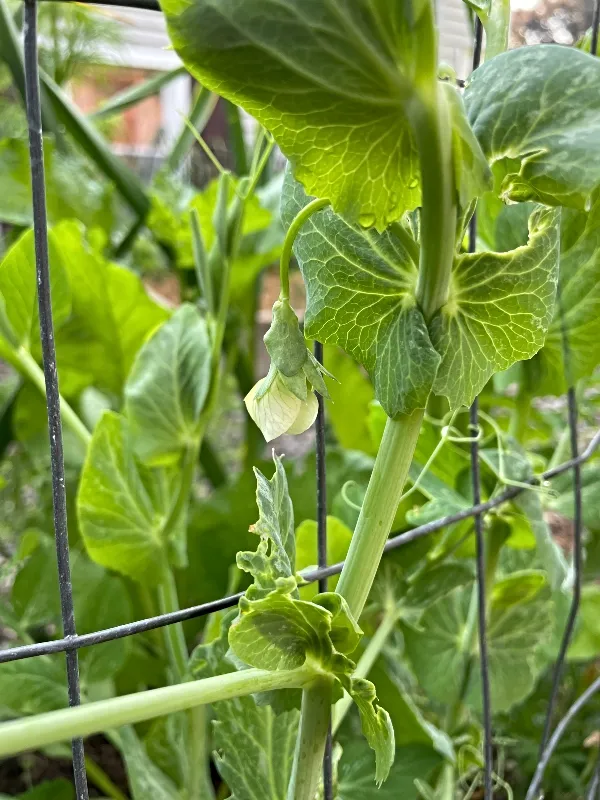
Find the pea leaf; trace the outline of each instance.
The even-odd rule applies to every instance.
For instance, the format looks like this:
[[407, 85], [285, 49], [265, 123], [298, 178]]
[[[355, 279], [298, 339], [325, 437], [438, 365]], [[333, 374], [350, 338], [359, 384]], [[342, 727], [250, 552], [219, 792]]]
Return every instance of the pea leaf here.
[[[327, 208], [311, 216], [296, 239], [295, 250], [307, 288], [306, 335], [319, 341], [339, 345], [367, 369], [374, 383], [377, 398], [390, 416], [424, 407], [433, 384], [440, 359], [431, 342], [425, 321], [413, 296], [418, 269], [411, 255], [390, 229], [382, 234], [355, 228]], [[283, 190], [281, 214], [287, 226], [309, 199], [288, 172]]]
[[129, 420], [137, 454], [144, 463], [153, 464], [178, 460], [183, 449], [198, 443], [200, 434], [200, 418], [210, 386], [211, 368], [211, 347], [206, 324], [192, 305], [184, 304], [158, 330], [139, 352], [125, 384], [126, 413]]
[[67, 395], [80, 392], [85, 385], [94, 384], [99, 388], [120, 394], [135, 357], [142, 344], [152, 331], [169, 317], [169, 312], [149, 298], [139, 277], [129, 270], [108, 261], [85, 239], [82, 227], [73, 221], [64, 221], [54, 228], [72, 292], [72, 314], [69, 322], [58, 331], [56, 338], [58, 363], [61, 371], [61, 389]]
[[271, 131], [308, 193], [330, 199], [336, 211], [380, 230], [407, 210], [419, 205], [419, 174], [416, 151], [407, 116], [408, 102], [419, 102], [414, 96], [414, 83], [426, 45], [425, 5], [408, 1], [395, 4], [376, 2], [300, 3], [296, 0], [248, 0], [242, 4], [231, 0], [162, 1], [172, 43], [190, 71], [203, 84], [243, 107]]
[[495, 372], [506, 369], [517, 361], [530, 358], [541, 348], [552, 316], [558, 276], [559, 212], [552, 210], [539, 210], [530, 217], [530, 232], [528, 245], [506, 253], [488, 253], [467, 254], [457, 257], [453, 270], [450, 298], [430, 325], [431, 342], [442, 357], [433, 388], [435, 394], [446, 395], [452, 408], [469, 405]]
[[[4, 300], [6, 320], [14, 337], [13, 342], [0, 343], [0, 347], [10, 347], [12, 343], [30, 350], [36, 345], [39, 347], [39, 323], [34, 242], [33, 230], [23, 234], [7, 252], [0, 265], [0, 294]], [[71, 290], [61, 255], [62, 251], [58, 237], [50, 230], [48, 239], [53, 320], [56, 328], [60, 328], [68, 318], [71, 312]]]
[[[419, 629], [407, 628], [405, 634], [407, 654], [421, 685], [431, 698], [443, 702], [458, 695], [465, 659], [475, 659], [465, 701], [476, 709], [481, 708], [479, 665], [476, 641], [471, 644], [465, 643], [464, 637], [472, 596], [472, 588], [458, 588], [428, 608], [420, 620]], [[503, 712], [525, 698], [533, 688], [541, 668], [539, 652], [552, 629], [551, 624], [552, 602], [548, 599], [535, 599], [508, 606], [492, 597], [488, 621], [488, 646], [490, 687], [495, 709]]]
[[589, 376], [600, 362], [600, 196], [597, 195], [589, 213], [563, 208], [561, 215], [561, 244], [558, 298], [544, 347], [529, 367], [532, 373], [532, 384], [538, 394], [561, 394], [580, 379]]
[[147, 470], [136, 462], [131, 434], [125, 419], [114, 412], [106, 412], [95, 429], [82, 472], [77, 500], [77, 512], [83, 540], [90, 557], [99, 564], [150, 585], [156, 584], [161, 578], [161, 565], [167, 551], [167, 546], [177, 532], [164, 530], [173, 504], [173, 492], [165, 472]]
[[364, 735], [376, 754], [376, 780], [380, 784], [388, 774], [394, 755], [394, 733], [388, 713], [377, 705], [375, 688], [369, 681], [351, 676], [354, 665], [347, 656], [355, 650], [362, 633], [350, 614], [344, 599], [334, 592], [317, 595], [312, 602], [297, 600], [290, 596], [294, 581], [281, 579], [277, 590], [259, 600], [249, 601], [245, 598], [240, 599], [240, 615], [232, 624], [229, 631], [229, 644], [236, 657], [245, 663], [258, 668], [271, 670], [300, 668], [309, 660], [318, 663], [322, 671], [329, 672], [335, 680], [334, 700], [340, 696], [342, 686], [351, 696], [359, 710]]
[[10, 662], [0, 665], [0, 707], [11, 714], [20, 716], [45, 712], [65, 708], [68, 704], [68, 696], [65, 678], [64, 661], [53, 656], [42, 656], [38, 658], [24, 660], [22, 663]]
[[594, 57], [572, 48], [543, 45], [533, 48], [520, 48], [508, 51], [488, 61], [472, 75], [467, 84], [464, 97], [469, 120], [485, 155], [493, 167], [499, 193], [505, 198], [516, 201], [532, 200], [549, 205], [569, 206], [583, 210], [589, 205], [591, 193], [600, 182], [600, 155], [596, 146], [600, 132], [600, 62]]
[[[269, 705], [258, 705], [251, 695], [217, 703], [212, 706], [216, 718], [213, 724], [213, 744], [215, 751], [215, 762], [220, 775], [226, 781], [236, 800], [279, 800], [285, 796], [291, 772], [300, 714], [296, 708], [276, 715]], [[221, 636], [209, 645], [201, 645], [193, 652], [190, 666], [194, 677], [201, 678], [224, 674], [233, 671], [234, 667], [227, 658], [230, 617], [223, 620]]]
[[275, 588], [277, 580], [292, 578], [295, 571], [295, 548], [293, 508], [289, 497], [287, 479], [281, 459], [274, 455], [275, 471], [273, 476], [269, 481], [256, 467], [254, 470], [257, 481], [256, 499], [259, 511], [259, 521], [250, 529], [261, 538], [256, 551], [244, 551], [237, 554], [237, 564], [239, 568], [251, 574], [254, 579], [253, 585], [248, 589], [247, 596], [251, 599], [257, 599], [266, 595]]
[[131, 789], [133, 800], [142, 800], [151, 796], [155, 800], [170, 800], [178, 794], [176, 786], [159, 768], [149, 757], [145, 747], [133, 726], [127, 725], [110, 732], [111, 740], [119, 750], [124, 760], [127, 773], [128, 782]]

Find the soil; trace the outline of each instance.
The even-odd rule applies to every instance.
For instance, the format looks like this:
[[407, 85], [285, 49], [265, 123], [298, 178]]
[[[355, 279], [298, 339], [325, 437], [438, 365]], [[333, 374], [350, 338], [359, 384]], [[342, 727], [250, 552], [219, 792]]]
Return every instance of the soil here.
[[[62, 778], [72, 781], [72, 766], [69, 758], [61, 759], [50, 758], [38, 752], [0, 761], [0, 792], [12, 796], [16, 796], [41, 783]], [[128, 797], [128, 787], [125, 769], [120, 754], [104, 737], [99, 735], [86, 739], [85, 751], [87, 756], [99, 765], [118, 788]], [[88, 778], [90, 798], [98, 798], [106, 796], [98, 790]]]

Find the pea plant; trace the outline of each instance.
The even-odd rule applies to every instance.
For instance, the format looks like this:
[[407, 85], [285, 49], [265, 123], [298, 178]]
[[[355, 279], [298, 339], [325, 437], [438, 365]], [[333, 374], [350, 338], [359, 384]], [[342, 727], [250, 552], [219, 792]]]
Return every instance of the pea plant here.
[[[176, 612], [182, 587], [195, 603], [216, 553], [238, 549], [229, 589], [245, 588], [236, 609], [211, 614], [190, 657], [188, 645], [200, 632], [173, 623], [133, 654], [118, 640], [81, 654], [84, 704], [68, 710], [49, 655], [32, 667], [31, 684], [48, 687], [43, 705], [6, 695], [13, 720], [0, 725], [1, 756], [105, 732], [124, 757], [133, 796], [198, 800], [220, 797], [312, 800], [323, 795], [322, 770], [328, 732], [332, 729], [334, 797], [472, 797], [482, 781], [481, 662], [485, 657], [495, 723], [494, 783], [509, 798], [534, 770], [525, 745], [514, 756], [512, 736], [534, 748], [542, 734], [521, 719], [539, 706], [571, 603], [573, 576], [566, 557], [551, 535], [544, 510], [574, 517], [570, 484], [557, 482], [553, 494], [535, 476], [569, 457], [569, 440], [553, 416], [539, 411], [535, 398], [576, 386], [593, 417], [594, 406], [584, 393], [598, 364], [600, 125], [600, 64], [594, 56], [574, 48], [539, 46], [504, 52], [506, 20], [490, 7], [476, 7], [488, 35], [488, 56], [460, 90], [451, 71], [440, 67], [432, 1], [163, 0], [172, 45], [198, 83], [251, 114], [258, 122], [257, 146], [238, 177], [227, 171], [191, 200], [163, 173], [146, 222], [153, 237], [196, 282], [191, 298], [172, 312], [148, 297], [138, 276], [106, 258], [102, 237], [66, 219], [51, 228], [51, 273], [65, 433], [76, 481], [77, 559], [91, 629], [122, 621], [98, 616], [96, 605]], [[340, 446], [328, 455], [330, 561], [345, 561], [340, 576], [317, 592], [309, 569], [316, 561], [316, 525], [301, 476], [276, 454], [271, 479], [256, 447], [247, 447], [256, 468], [217, 490], [213, 502], [196, 497], [195, 471], [229, 383], [235, 378], [250, 416], [267, 441], [305, 431], [315, 422], [320, 394]], [[0, 263], [0, 355], [27, 381], [20, 430], [32, 424], [45, 387], [39, 363], [32, 234], [23, 233]], [[256, 274], [276, 255], [280, 264], [280, 291], [265, 340], [271, 368], [257, 384], [240, 379], [237, 331]], [[507, 487], [522, 490], [485, 515], [485, 598], [475, 583], [473, 522], [466, 516], [429, 537], [413, 538], [380, 564], [389, 536], [471, 507], [469, 446], [478, 443], [484, 500], [498, 498]], [[24, 644], [49, 616], [30, 586], [44, 571], [48, 545], [34, 534], [13, 558], [17, 576], [3, 621]], [[598, 629], [588, 620], [599, 599], [594, 585], [596, 516], [590, 510], [589, 586], [584, 587], [583, 625], [569, 647], [569, 662], [588, 661], [598, 653]], [[260, 186], [274, 144], [289, 159], [279, 194], [284, 236]], [[291, 303], [290, 266], [294, 253], [307, 291], [303, 331]], [[576, 755], [568, 791], [580, 791], [596, 766], [575, 744]], [[1, 664], [0, 687], [16, 682], [27, 661]], [[480, 653], [478, 614], [488, 619], [488, 653]], [[240, 521], [254, 511], [254, 477], [258, 518], [246, 537]], [[466, 412], [481, 394], [478, 425], [468, 423]], [[325, 368], [305, 339], [326, 344]], [[213, 760], [224, 786], [216, 796], [209, 767]], [[101, 789], [118, 800], [118, 793], [93, 767]], [[592, 493], [599, 478], [593, 462], [585, 479]], [[530, 433], [541, 417], [545, 427], [541, 445]]]

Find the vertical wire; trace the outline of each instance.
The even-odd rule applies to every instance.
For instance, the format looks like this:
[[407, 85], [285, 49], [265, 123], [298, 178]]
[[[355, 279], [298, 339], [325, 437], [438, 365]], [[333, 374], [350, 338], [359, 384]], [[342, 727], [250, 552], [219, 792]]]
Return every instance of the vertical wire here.
[[[492, 724], [486, 618], [486, 552], [483, 530], [482, 514], [477, 514], [474, 518], [476, 545], [476, 565], [477, 575], [476, 586], [478, 606], [478, 642], [479, 646], [484, 740], [484, 800], [492, 800], [493, 794], [492, 769], [493, 757]], [[470, 409], [471, 455], [471, 466], [473, 497], [474, 506], [481, 502], [478, 430], [478, 398], [476, 398]], [[473, 71], [480, 65], [483, 37], [483, 25], [478, 17], [476, 21], [473, 60]], [[469, 252], [476, 253], [477, 224], [475, 212], [469, 222]]]
[[[321, 568], [327, 566], [327, 504], [326, 481], [325, 415], [324, 400], [321, 395], [317, 394], [318, 408], [316, 423], [316, 467], [317, 489], [317, 545], [318, 567]], [[333, 800], [332, 734], [331, 723], [330, 723], [326, 743], [323, 767], [324, 800]], [[323, 361], [323, 344], [315, 341], [314, 346], [314, 356], [322, 365]], [[318, 585], [319, 592], [326, 592], [328, 588], [328, 578], [319, 578]]]
[[[37, 9], [35, 0], [25, 0], [24, 19], [24, 59], [26, 90], [26, 108], [29, 137], [31, 169], [36, 271], [40, 330], [46, 390], [50, 447], [54, 524], [63, 630], [65, 638], [76, 635], [69, 556], [66, 498], [60, 404], [51, 302], [45, 186], [37, 40]], [[72, 740], [73, 768], [77, 800], [89, 800], [82, 738]], [[66, 664], [69, 705], [74, 706], [80, 703], [78, 658], [76, 649], [66, 650]]]

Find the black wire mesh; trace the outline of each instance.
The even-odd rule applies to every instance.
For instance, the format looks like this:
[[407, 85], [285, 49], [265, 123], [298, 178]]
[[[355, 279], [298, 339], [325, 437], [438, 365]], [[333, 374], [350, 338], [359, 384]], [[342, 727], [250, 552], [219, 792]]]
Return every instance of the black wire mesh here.
[[[64, 652], [66, 658], [69, 705], [80, 704], [78, 649], [144, 632], [205, 615], [234, 606], [243, 594], [239, 593], [200, 605], [84, 635], [76, 634], [70, 567], [59, 392], [50, 293], [45, 186], [37, 45], [37, 0], [25, 0], [24, 29], [24, 61], [26, 85], [26, 107], [29, 132], [34, 226], [40, 329], [46, 385], [53, 493], [54, 522], [64, 637], [60, 639], [15, 647], [0, 651], [0, 664], [46, 654]], [[581, 590], [582, 545], [581, 465], [590, 459], [600, 444], [600, 430], [582, 453], [578, 453], [577, 428], [577, 401], [574, 388], [568, 390], [568, 419], [571, 443], [571, 459], [528, 481], [532, 485], [543, 483], [572, 469], [575, 506], [574, 544], [574, 590], [570, 613], [554, 670], [553, 687], [548, 706], [537, 769], [527, 794], [527, 800], [535, 800], [548, 762], [567, 726], [578, 711], [600, 688], [599, 678], [580, 696], [550, 734], [554, 707], [567, 650], [576, 620]], [[514, 485], [484, 504], [480, 500], [478, 429], [478, 403], [476, 399], [470, 412], [473, 506], [390, 538], [384, 548], [387, 552], [460, 521], [473, 517], [477, 544], [477, 593], [479, 617], [478, 634], [481, 669], [484, 739], [484, 799], [491, 800], [493, 795], [492, 699], [490, 695], [485, 616], [485, 544], [482, 521], [485, 513], [519, 495], [525, 489]], [[325, 470], [325, 413], [323, 400], [320, 396], [316, 428], [316, 460], [318, 547], [318, 569], [305, 572], [303, 576], [308, 582], [318, 581], [320, 591], [326, 591], [328, 577], [341, 573], [343, 563], [327, 565], [326, 475]], [[83, 741], [77, 738], [72, 744], [74, 779], [78, 800], [87, 800], [88, 794]], [[98, 5], [121, 6], [160, 11], [156, 0], [104, 0]], [[325, 800], [333, 799], [330, 732], [327, 743], [324, 764]], [[600, 0], [595, 1], [590, 51], [596, 55], [600, 22]], [[482, 25], [476, 21], [473, 68], [479, 65], [483, 41]], [[600, 786], [600, 759], [586, 796], [595, 797]], [[470, 228], [469, 248], [473, 253], [476, 243], [476, 219], [474, 215]], [[322, 362], [323, 346], [315, 342], [315, 356]]]

